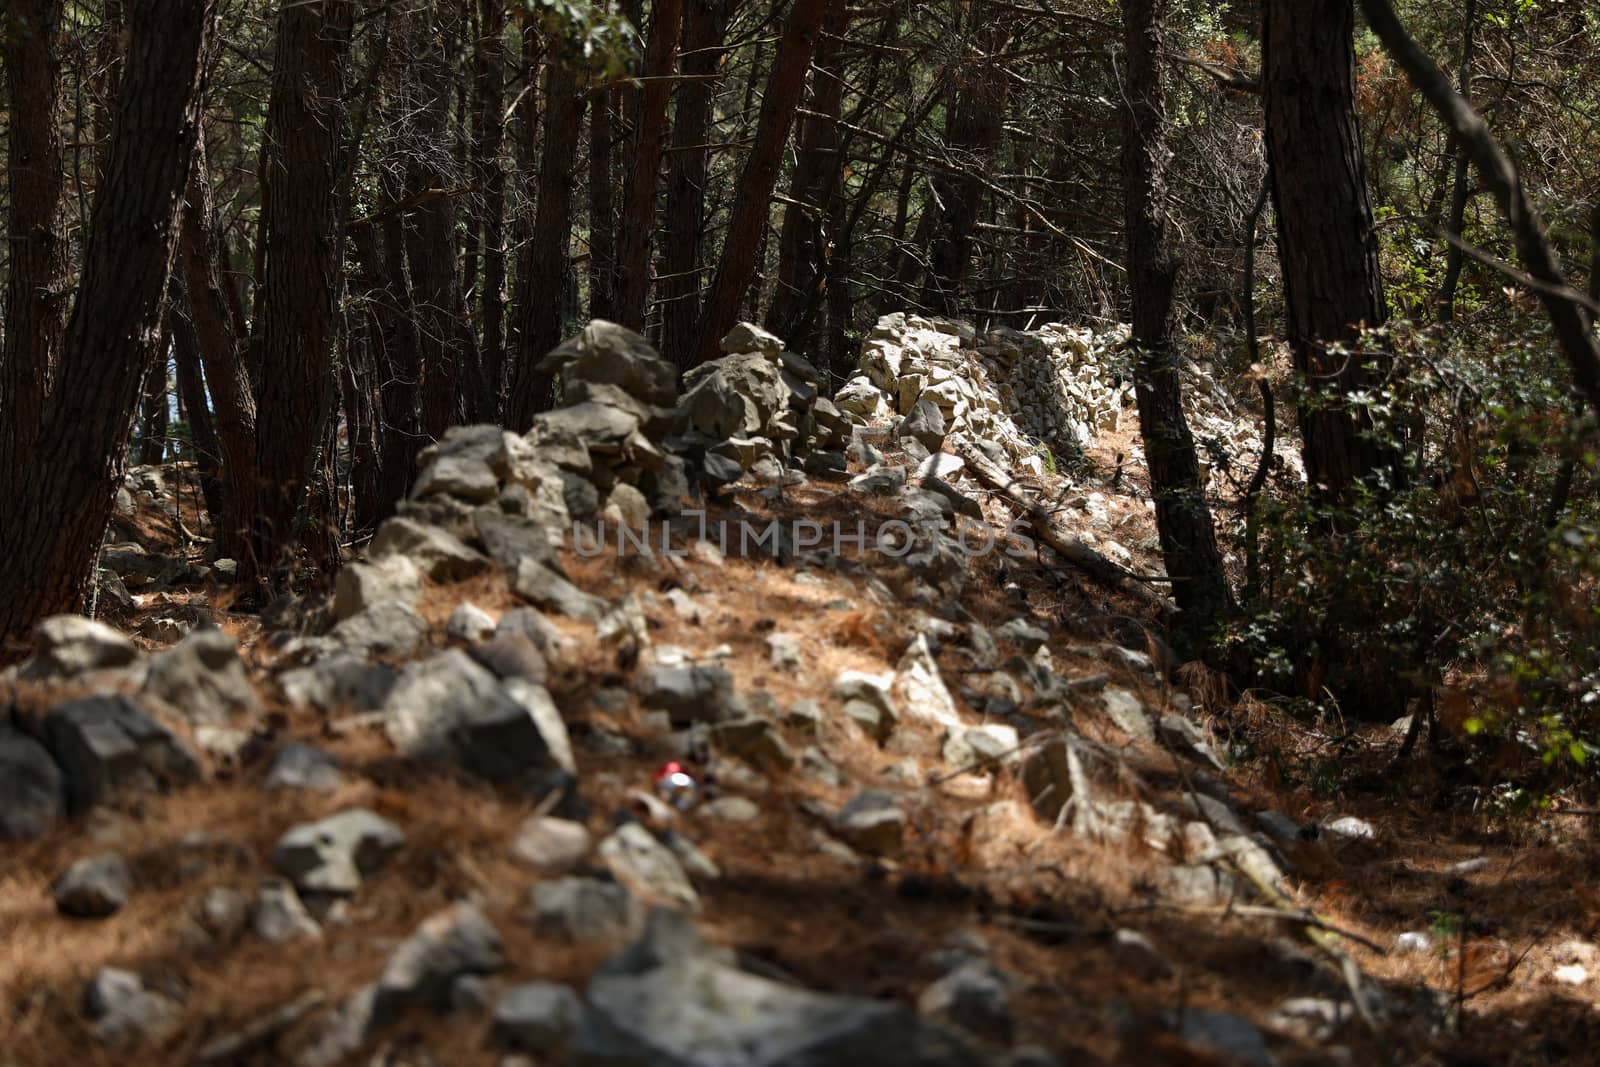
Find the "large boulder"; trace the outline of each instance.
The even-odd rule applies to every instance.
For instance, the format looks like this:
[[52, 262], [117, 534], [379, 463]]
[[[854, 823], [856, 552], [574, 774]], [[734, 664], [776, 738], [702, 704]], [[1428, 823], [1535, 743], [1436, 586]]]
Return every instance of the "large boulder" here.
[[219, 629], [207, 627], [194, 631], [177, 644], [152, 658], [143, 693], [175, 711], [193, 725], [221, 725], [237, 714], [259, 711], [261, 705], [233, 639]]
[[825, 1064], [860, 1067], [913, 1063], [927, 1067], [967, 1067], [981, 1060], [956, 1037], [896, 1002], [817, 993], [744, 972], [701, 943], [686, 919], [657, 912], [643, 940], [609, 961], [589, 983], [587, 1012], [572, 1045], [573, 1061], [581, 1067], [817, 1067]]
[[55, 615], [40, 621], [34, 631], [34, 653], [23, 667], [20, 676], [31, 679], [71, 678], [92, 671], [127, 667], [134, 663], [138, 655], [138, 649], [127, 636], [105, 624], [78, 615]]
[[0, 839], [29, 839], [41, 836], [57, 823], [64, 814], [65, 797], [62, 773], [48, 751], [38, 741], [0, 722]]
[[42, 729], [47, 746], [63, 772], [68, 806], [79, 812], [118, 794], [189, 784], [199, 778], [200, 768], [196, 759], [175, 735], [126, 698], [119, 696], [97, 696], [71, 701], [54, 708], [43, 718]]
[[565, 726], [543, 686], [516, 677], [501, 683], [493, 673], [457, 648], [407, 666], [385, 702], [386, 732], [399, 750], [418, 758], [447, 758], [488, 779], [501, 780], [554, 769], [570, 774], [576, 770]]
[[435, 581], [452, 581], [471, 576], [484, 568], [488, 561], [447, 531], [403, 516], [395, 516], [385, 521], [378, 529], [368, 549], [368, 558], [372, 561], [395, 555], [408, 557], [425, 576]]
[[671, 409], [677, 401], [676, 368], [660, 356], [644, 337], [616, 323], [597, 319], [546, 355], [535, 369], [555, 376], [561, 385], [563, 402], [569, 405], [591, 401], [616, 402], [618, 396], [626, 397], [635, 404], [656, 409]]
[[759, 352], [726, 356], [699, 365], [684, 376], [686, 390], [682, 404], [691, 427], [717, 441], [733, 437], [762, 437], [781, 439], [795, 436], [795, 428], [782, 420], [789, 406], [790, 389], [783, 379], [781, 364]]
[[278, 840], [271, 857], [273, 865], [303, 893], [346, 895], [353, 893], [365, 878], [379, 870], [388, 857], [404, 844], [405, 836], [398, 826], [366, 809], [357, 808], [343, 811], [318, 821], [294, 826]]
[[380, 1029], [399, 1021], [403, 1015], [417, 1008], [442, 1013], [450, 1008], [452, 987], [462, 977], [492, 974], [504, 966], [503, 944], [497, 931], [476, 905], [463, 901], [430, 916], [389, 957], [375, 985], [372, 1012], [372, 1029]]

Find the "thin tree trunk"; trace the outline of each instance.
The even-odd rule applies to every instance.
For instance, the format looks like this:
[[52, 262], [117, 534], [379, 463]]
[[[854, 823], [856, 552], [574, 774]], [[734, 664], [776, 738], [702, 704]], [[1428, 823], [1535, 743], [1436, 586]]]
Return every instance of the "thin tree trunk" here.
[[[1470, 192], [1469, 156], [1467, 146], [1458, 136], [1452, 135], [1451, 140], [1456, 146], [1449, 217], [1445, 223], [1446, 231], [1459, 237], [1462, 233]], [[1454, 320], [1456, 293], [1465, 255], [1459, 246], [1452, 244], [1446, 248], [1446, 266], [1438, 297], [1438, 320], [1443, 324]], [[1476, 11], [1476, 0], [1466, 0], [1461, 60], [1458, 75], [1458, 89], [1464, 101], [1471, 103], [1471, 71], [1474, 60]]]
[[1545, 234], [1542, 217], [1529, 197], [1516, 170], [1479, 116], [1451, 87], [1447, 76], [1411, 41], [1387, 0], [1361, 0], [1370, 25], [1393, 58], [1434, 109], [1464, 139], [1481, 180], [1510, 226], [1521, 264], [1534, 283], [1579, 391], [1600, 415], [1600, 345], [1574, 295], [1582, 296], [1569, 286]]
[[378, 246], [379, 231], [374, 223], [365, 222], [352, 227], [351, 241], [368, 299], [369, 336], [373, 339], [372, 366], [379, 385], [378, 409], [382, 428], [379, 440], [379, 482], [370, 513], [361, 516], [375, 523], [391, 514], [407, 491], [420, 441], [417, 406], [420, 366], [416, 319], [412, 316], [404, 269], [403, 242], [397, 221], [385, 221], [382, 251]]
[[1370, 440], [1371, 417], [1346, 401], [1349, 394], [1375, 386], [1388, 368], [1377, 356], [1337, 349], [1356, 340], [1361, 325], [1382, 325], [1386, 312], [1354, 103], [1353, 48], [1353, 0], [1265, 0], [1263, 81], [1267, 147], [1277, 212], [1289, 340], [1303, 389], [1299, 410], [1307, 477], [1316, 491], [1335, 502], [1347, 499], [1358, 481], [1382, 469], [1398, 479], [1399, 450]]
[[169, 386], [164, 347], [149, 369], [144, 386], [139, 419], [139, 447], [136, 462], [141, 465], [159, 465], [165, 457], [169, 412]]
[[761, 105], [755, 140], [742, 172], [721, 259], [703, 310], [692, 352], [693, 365], [716, 357], [721, 337], [734, 325], [766, 232], [771, 198], [782, 162], [784, 148], [824, 16], [831, 0], [795, 0]]
[[493, 422], [501, 417], [505, 385], [506, 240], [505, 225], [506, 175], [499, 161], [504, 138], [505, 7], [501, 0], [479, 0], [481, 57], [476, 82], [478, 168], [483, 186], [483, 214], [480, 239], [483, 270], [479, 301], [482, 321], [482, 367], [491, 402], [486, 416]]
[[52, 391], [38, 439], [29, 451], [5, 457], [17, 475], [7, 496], [8, 517], [0, 531], [0, 659], [22, 651], [20, 641], [40, 616], [72, 609], [87, 584], [123, 470], [129, 428], [144, 377], [159, 341], [178, 222], [177, 212], [197, 134], [206, 45], [213, 23], [215, 0], [131, 0], [128, 13], [131, 32], [106, 178], [96, 197], [76, 304], [62, 344], [58, 383]]
[[174, 356], [178, 396], [182, 403], [184, 418], [188, 426], [191, 445], [191, 458], [195, 464], [206, 509], [215, 535], [225, 511], [225, 494], [221, 479], [220, 449], [213, 418], [208, 405], [199, 353], [198, 336], [188, 314], [188, 299], [177, 282], [177, 272], [174, 268], [174, 283], [169, 288], [171, 296], [166, 318]]
[[1203, 644], [1206, 632], [1231, 613], [1232, 602], [1201, 481], [1194, 442], [1183, 411], [1177, 352], [1172, 339], [1174, 294], [1180, 266], [1169, 233], [1166, 171], [1170, 156], [1166, 140], [1166, 105], [1162, 67], [1164, 0], [1121, 0], [1125, 54], [1122, 164], [1124, 185], [1128, 270], [1132, 303], [1135, 390], [1160, 541], [1174, 597], [1182, 613], [1181, 626], [1192, 643]]
[[236, 560], [236, 584], [240, 590], [252, 590], [256, 573], [250, 536], [257, 492], [256, 465], [256, 407], [246, 362], [241, 303], [235, 285], [228, 279], [224, 245], [216, 226], [204, 140], [198, 138], [184, 209], [176, 268], [184, 278], [183, 290], [214, 410], [223, 482], [222, 509], [213, 513], [214, 534], [222, 557]]
[[841, 137], [839, 129], [842, 95], [840, 52], [848, 25], [848, 7], [838, 0], [831, 4], [814, 57], [809, 114], [801, 118], [798, 153], [791, 181], [791, 197], [785, 209], [779, 239], [777, 284], [764, 326], [801, 351], [810, 351], [809, 338], [792, 336], [827, 270], [828, 254], [824, 222], [839, 178]]
[[929, 176], [931, 203], [924, 207], [924, 219], [931, 219], [924, 287], [920, 299], [921, 305], [948, 315], [956, 314], [972, 257], [973, 235], [984, 203], [986, 173], [1001, 138], [1009, 80], [989, 74], [1005, 37], [995, 22], [995, 14], [980, 0], [972, 5], [970, 34], [978, 40], [977, 54], [966, 59], [967, 70], [962, 72], [962, 86], [949, 113], [945, 140], [950, 156], [963, 173], [956, 175], [935, 172]]
[[590, 114], [589, 205], [590, 247], [589, 268], [589, 315], [591, 319], [616, 319], [616, 298], [617, 272], [615, 187], [612, 149], [617, 125], [615, 120], [620, 100], [620, 90], [611, 90], [596, 96]]
[[[321, 448], [334, 406], [335, 301], [339, 290], [337, 161], [340, 153], [341, 103], [355, 6], [348, 0], [303, 0], [284, 5], [279, 12], [272, 89], [266, 119], [259, 246], [263, 251], [258, 286], [255, 346], [261, 367], [257, 404], [257, 470], [260, 481], [255, 514], [254, 548], [259, 566], [275, 571], [292, 566], [296, 546], [304, 540], [313, 563], [331, 571], [338, 563], [330, 515], [312, 512]], [[302, 523], [310, 538], [301, 537]]]
[[403, 216], [415, 312], [419, 317], [422, 348], [422, 430], [427, 437], [437, 439], [450, 426], [460, 424], [469, 413], [482, 419], [489, 402], [460, 275], [454, 178], [446, 150], [451, 142], [451, 75], [449, 55], [461, 35], [459, 11], [454, 0], [435, 0], [428, 9], [412, 14], [412, 76], [407, 85], [417, 96], [404, 102], [415, 126], [418, 145], [409, 149], [405, 195], [414, 208]]
[[515, 310], [520, 326], [508, 421], [512, 429], [525, 430], [530, 426], [534, 415], [551, 404], [551, 379], [533, 370], [536, 363], [561, 341], [565, 280], [570, 272], [568, 260], [573, 192], [573, 172], [584, 104], [578, 70], [566, 59], [554, 56], [545, 69], [546, 126], [535, 219]]
[[[65, 326], [69, 242], [64, 228], [64, 184], [60, 78], [62, 0], [12, 0], [0, 26], [10, 106], [7, 157], [9, 272], [5, 293], [3, 342], [0, 346], [0, 455], [8, 457], [0, 466], [8, 466], [27, 451], [39, 433], [58, 366]], [[8, 476], [0, 473], [0, 487]]]
[[666, 356], [682, 367], [689, 363], [699, 319], [704, 229], [706, 221], [705, 196], [709, 170], [711, 120], [725, 33], [732, 6], [729, 0], [688, 0], [684, 19], [682, 72], [684, 80], [678, 89], [667, 169], [667, 183], [661, 275], [656, 288], [661, 310], [660, 347]]
[[656, 0], [652, 14], [651, 34], [644, 61], [645, 82], [641, 91], [635, 151], [627, 177], [625, 202], [622, 217], [616, 295], [618, 322], [639, 332], [644, 331], [651, 277], [651, 249], [655, 226], [659, 172], [666, 142], [672, 73], [676, 67], [684, 0]]

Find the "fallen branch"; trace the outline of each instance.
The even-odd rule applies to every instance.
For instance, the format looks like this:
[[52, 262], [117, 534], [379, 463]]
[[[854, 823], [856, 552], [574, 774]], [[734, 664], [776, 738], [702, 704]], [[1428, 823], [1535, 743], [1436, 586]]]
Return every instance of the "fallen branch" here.
[[1046, 507], [1028, 498], [1023, 486], [993, 463], [972, 444], [958, 441], [954, 446], [957, 454], [979, 481], [1002, 498], [1025, 519], [1041, 541], [1053, 550], [1065, 561], [1099, 583], [1128, 596], [1166, 619], [1176, 614], [1176, 605], [1148, 589], [1133, 574], [1116, 564], [1058, 526]]

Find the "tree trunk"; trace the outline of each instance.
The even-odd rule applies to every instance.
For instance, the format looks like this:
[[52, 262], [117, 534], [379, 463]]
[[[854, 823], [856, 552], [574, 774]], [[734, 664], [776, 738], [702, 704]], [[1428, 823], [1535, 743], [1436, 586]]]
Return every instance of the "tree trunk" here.
[[400, 227], [390, 212], [383, 230], [383, 249], [378, 248], [379, 230], [375, 224], [367, 221], [352, 227], [351, 241], [367, 298], [368, 336], [373, 340], [370, 356], [378, 384], [378, 408], [381, 425], [379, 440], [379, 482], [370, 512], [361, 517], [375, 523], [393, 513], [408, 488], [420, 440], [417, 406], [420, 360], [416, 319], [411, 315]]
[[204, 141], [198, 138], [188, 186], [176, 267], [184, 279], [183, 289], [214, 411], [223, 482], [222, 508], [213, 514], [214, 534], [223, 558], [233, 558], [237, 564], [236, 583], [240, 590], [252, 590], [256, 573], [250, 535], [257, 491], [256, 464], [256, 407], [245, 358], [242, 313], [237, 290], [225, 274], [225, 250], [214, 215]]
[[165, 349], [161, 348], [156, 359], [150, 366], [142, 392], [141, 410], [139, 418], [139, 447], [136, 462], [141, 465], [159, 465], [165, 457], [169, 412], [168, 392], [169, 386], [165, 355]]
[[1184, 632], [1193, 643], [1203, 643], [1205, 632], [1227, 616], [1233, 607], [1200, 477], [1196, 450], [1182, 407], [1177, 353], [1172, 339], [1174, 293], [1180, 266], [1169, 233], [1166, 171], [1170, 156], [1166, 140], [1166, 104], [1162, 69], [1164, 0], [1121, 0], [1125, 53], [1122, 165], [1124, 186], [1128, 272], [1132, 302], [1135, 390], [1160, 541]]
[[534, 224], [526, 261], [527, 269], [521, 272], [515, 311], [519, 324], [514, 379], [508, 418], [510, 429], [526, 431], [536, 413], [549, 407], [552, 399], [550, 378], [535, 371], [533, 366], [561, 341], [563, 286], [567, 274], [573, 191], [573, 172], [584, 103], [578, 70], [566, 59], [553, 55], [545, 70], [546, 127]]
[[177, 279], [177, 269], [175, 265], [166, 320], [173, 351], [178, 394], [189, 430], [191, 459], [195, 464], [206, 509], [215, 536], [226, 508], [221, 476], [220, 450], [212, 415], [208, 406], [200, 358], [198, 337], [188, 312], [188, 299]]
[[659, 172], [666, 140], [673, 71], [676, 67], [684, 0], [655, 0], [650, 39], [644, 62], [644, 84], [640, 94], [640, 110], [634, 157], [627, 176], [625, 202], [622, 217], [616, 295], [618, 321], [632, 330], [643, 332], [651, 279], [651, 249], [655, 226]]
[[333, 361], [336, 297], [339, 287], [337, 162], [340, 148], [342, 99], [355, 5], [348, 0], [305, 0], [280, 7], [272, 85], [265, 126], [260, 248], [263, 263], [258, 282], [255, 344], [261, 369], [257, 405], [257, 469], [259, 480], [254, 537], [257, 564], [272, 573], [292, 566], [297, 545], [304, 541], [314, 563], [328, 570], [337, 567], [337, 546], [330, 530], [331, 516], [310, 511], [311, 490], [335, 396]]
[[692, 363], [697, 365], [718, 355], [720, 338], [734, 325], [766, 231], [772, 195], [782, 163], [784, 149], [820, 28], [831, 0], [795, 0], [762, 101], [755, 139], [740, 178], [721, 259], [703, 310], [692, 352]]
[[352, 329], [346, 345], [346, 357], [341, 366], [341, 395], [350, 460], [348, 521], [345, 526], [358, 536], [369, 533], [377, 525], [381, 483], [379, 440], [380, 421], [374, 399], [379, 379], [373, 361], [373, 332], [369, 318], [363, 328]]
[[65, 322], [69, 241], [64, 230], [63, 203], [64, 186], [60, 80], [62, 0], [13, 0], [0, 22], [9, 105], [7, 159], [9, 274], [5, 291], [4, 338], [0, 348], [0, 455], [15, 457], [24, 454], [39, 433], [60, 357]]
[[616, 319], [615, 287], [617, 283], [616, 218], [613, 149], [621, 90], [611, 90], [596, 96], [590, 113], [589, 206], [589, 315], [591, 319]]
[[480, 296], [483, 374], [491, 402], [487, 415], [492, 422], [501, 418], [505, 386], [505, 286], [506, 282], [505, 221], [506, 177], [499, 160], [504, 138], [505, 5], [499, 0], [479, 0], [481, 51], [475, 87], [478, 117], [476, 132], [479, 171], [483, 185], [483, 212], [480, 239], [483, 268]]
[[1362, 149], [1355, 116], [1352, 42], [1353, 0], [1265, 0], [1263, 80], [1266, 139], [1279, 227], [1279, 250], [1285, 293], [1287, 335], [1304, 389], [1299, 408], [1306, 472], [1315, 491], [1333, 502], [1347, 499], [1360, 479], [1381, 470], [1398, 477], [1398, 451], [1362, 438], [1371, 418], [1345, 400], [1349, 393], [1374, 387], [1387, 368], [1374, 356], [1329, 350], [1356, 340], [1360, 325], [1381, 326], [1386, 317], [1372, 213], [1366, 190]]
[[177, 212], [197, 134], [204, 55], [215, 9], [214, 0], [131, 0], [128, 13], [131, 32], [106, 178], [96, 197], [76, 305], [63, 340], [58, 380], [50, 395], [38, 439], [30, 451], [6, 455], [15, 478], [6, 497], [8, 516], [0, 535], [0, 658], [9, 658], [35, 622], [46, 614], [71, 610], [88, 582], [123, 469], [129, 428], [143, 381], [159, 340], [178, 221]]
[[947, 315], [956, 315], [972, 256], [973, 235], [985, 200], [985, 177], [1001, 137], [1009, 81], [991, 72], [1004, 41], [1004, 32], [995, 23], [995, 15], [980, 1], [972, 6], [970, 33], [977, 41], [976, 53], [964, 58], [965, 69], [959, 73], [960, 87], [948, 116], [945, 138], [946, 151], [959, 174], [934, 173], [929, 176], [930, 203], [924, 207], [925, 218], [931, 218], [924, 289], [920, 299], [921, 305]]
[[[1461, 237], [1470, 193], [1469, 153], [1465, 142], [1453, 135], [1450, 140], [1456, 147], [1449, 217], [1445, 224], [1446, 232]], [[1454, 320], [1456, 293], [1465, 256], [1461, 248], [1452, 244], [1446, 248], [1446, 266], [1438, 297], [1438, 322], [1448, 323]], [[1471, 101], [1471, 69], [1474, 61], [1476, 18], [1476, 0], [1466, 0], [1460, 68], [1458, 75], [1458, 91], [1469, 106]]]
[[403, 215], [413, 298], [422, 346], [422, 429], [425, 436], [437, 440], [449, 426], [461, 424], [469, 413], [481, 419], [488, 405], [487, 385], [482, 379], [479, 355], [462, 286], [457, 240], [455, 175], [449, 161], [451, 101], [450, 51], [461, 38], [459, 11], [453, 0], [434, 0], [430, 7], [412, 14], [412, 75], [406, 86], [414, 96], [402, 99], [403, 112], [413, 117], [417, 145], [408, 147], [405, 196], [412, 209]]
[[657, 296], [661, 309], [660, 348], [664, 354], [680, 366], [688, 365], [699, 320], [706, 188], [709, 170], [711, 120], [725, 33], [732, 4], [729, 0], [687, 0], [683, 32], [682, 85], [678, 88], [668, 161], [662, 272], [657, 284]]
[[798, 152], [779, 238], [777, 284], [764, 326], [802, 352], [812, 350], [807, 338], [792, 336], [827, 270], [828, 250], [824, 222], [839, 182], [841, 138], [839, 128], [843, 85], [840, 66], [841, 41], [848, 28], [848, 8], [844, 2], [831, 3], [814, 59], [809, 114], [801, 118]]

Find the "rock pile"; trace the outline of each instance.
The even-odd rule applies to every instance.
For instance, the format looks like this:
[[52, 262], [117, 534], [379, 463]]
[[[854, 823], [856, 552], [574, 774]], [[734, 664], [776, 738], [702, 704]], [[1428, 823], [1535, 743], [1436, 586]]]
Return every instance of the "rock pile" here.
[[[726, 931], [722, 910], [772, 871], [727, 878], [729, 841], [801, 842], [811, 860], [878, 880], [944, 846], [938, 826], [960, 824], [974, 867], [1016, 868], [1007, 832], [1060, 825], [1105, 840], [1141, 841], [1174, 857], [1159, 891], [1178, 901], [1216, 903], [1242, 888], [1230, 869], [1275, 886], [1283, 877], [1272, 820], [1239, 811], [1196, 724], [1146, 703], [1165, 683], [1146, 659], [1128, 688], [1067, 677], [1051, 622], [1031, 615], [987, 628], [956, 598], [969, 563], [936, 534], [983, 509], [959, 488], [961, 460], [937, 451], [947, 433], [968, 433], [1029, 456], [1035, 439], [1078, 430], [1027, 411], [1025, 378], [1076, 344], [1086, 361], [1108, 341], [1091, 335], [973, 335], [958, 324], [887, 318], [837, 405], [818, 395], [817, 371], [770, 334], [744, 323], [723, 340], [726, 355], [678, 378], [640, 336], [596, 321], [545, 360], [564, 401], [522, 434], [487, 426], [456, 427], [421, 454], [414, 489], [321, 605], [301, 604], [275, 652], [243, 659], [222, 631], [202, 626], [171, 648], [149, 655], [116, 630], [83, 620], [47, 619], [17, 678], [104, 690], [61, 702], [24, 726], [0, 721], [0, 836], [36, 837], [89, 808], [229, 774], [261, 782], [265, 836], [232, 861], [237, 887], [208, 874], [188, 905], [194, 942], [215, 956], [248, 942], [360, 961], [360, 983], [310, 991], [242, 1023], [200, 1015], [181, 982], [108, 966], [88, 981], [83, 1015], [102, 1044], [135, 1047], [206, 1034], [196, 1062], [388, 1063], [361, 1050], [414, 1033], [420, 1019], [472, 1019], [494, 1055], [593, 1065], [862, 1063], [1049, 1064], [1020, 1008], [1027, 983], [975, 936], [930, 958], [912, 987], [806, 989], [779, 957], [740, 956], [702, 941], [695, 918]], [[849, 613], [871, 599], [906, 623], [890, 640], [822, 672], [816, 634], [758, 626], [745, 645], [697, 652], [664, 643], [715, 625], [721, 607], [693, 575], [727, 566], [709, 550], [676, 570], [678, 587], [583, 590], [558, 551], [577, 523], [675, 514], [696, 491], [745, 479], [791, 484], [854, 462], [857, 477], [832, 491], [847, 508], [872, 493], [914, 531], [902, 559], [915, 579], [897, 595], [858, 563], [794, 554], [793, 584], [842, 586], [820, 611]], [[152, 889], [173, 889], [149, 858], [95, 843], [49, 873], [60, 923], [115, 924], [146, 913]], [[1091, 720], [1188, 760], [1193, 796], [1123, 800], [1101, 787], [1119, 750], [1078, 733]], [[436, 778], [515, 818], [455, 854], [426, 792]], [[711, 795], [677, 806], [640, 781], [667, 756], [697, 765]], [[1117, 416], [1127, 393], [1078, 362], [1083, 426]], [[525, 947], [531, 937], [560, 946], [553, 958], [607, 960], [584, 981], [552, 977]], [[851, 424], [893, 406], [905, 419], [881, 454]], [[1116, 950], [1152, 974], [1172, 970], [1155, 946], [1130, 933]], [[397, 894], [415, 891], [428, 905], [382, 933]], [[1078, 647], [1066, 651], [1125, 668], [1138, 653]], [[357, 730], [363, 747], [335, 749]]]
[[911, 433], [933, 452], [943, 434], [958, 433], [999, 446], [1013, 462], [1036, 462], [1041, 446], [1058, 455], [1073, 455], [1089, 445], [1100, 431], [1117, 428], [1124, 409], [1133, 405], [1132, 385], [1115, 377], [1108, 358], [1128, 338], [1125, 327], [1097, 334], [1090, 329], [1053, 324], [1028, 333], [998, 327], [979, 338], [969, 323], [897, 313], [881, 317], [862, 348], [859, 374], [847, 381], [834, 399], [839, 408], [863, 422], [879, 422], [896, 414], [918, 422]]

